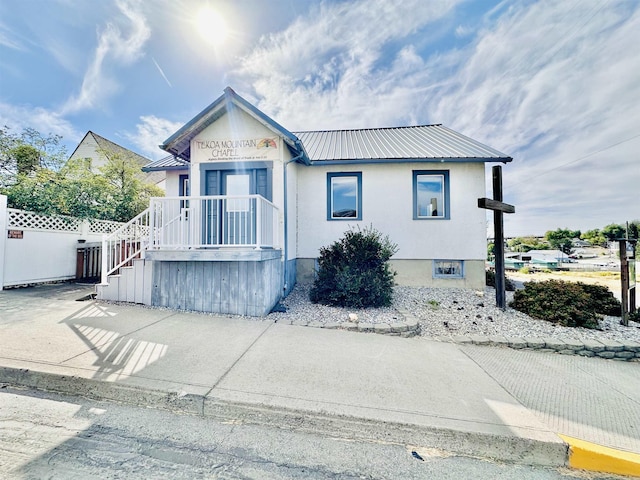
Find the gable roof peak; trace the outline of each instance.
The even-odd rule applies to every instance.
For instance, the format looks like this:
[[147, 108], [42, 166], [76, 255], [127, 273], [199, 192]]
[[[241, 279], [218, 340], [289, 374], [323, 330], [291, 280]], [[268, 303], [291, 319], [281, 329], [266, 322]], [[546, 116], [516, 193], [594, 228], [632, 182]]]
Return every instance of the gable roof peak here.
[[270, 130], [282, 137], [284, 141], [295, 154], [302, 157], [307, 157], [298, 138], [292, 133], [235, 92], [229, 85], [220, 97], [198, 114], [177, 131], [160, 146], [163, 150], [184, 160], [190, 161], [190, 142], [201, 132], [235, 107], [240, 109]]

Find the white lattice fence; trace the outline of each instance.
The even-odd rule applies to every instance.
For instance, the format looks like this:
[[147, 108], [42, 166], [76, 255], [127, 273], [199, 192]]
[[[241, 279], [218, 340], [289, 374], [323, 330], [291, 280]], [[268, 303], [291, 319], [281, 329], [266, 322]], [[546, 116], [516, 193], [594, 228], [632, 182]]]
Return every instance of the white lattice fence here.
[[103, 220], [85, 220], [73, 217], [57, 215], [45, 215], [16, 209], [6, 208], [6, 197], [0, 195], [0, 290], [6, 287], [72, 279], [82, 277], [100, 276], [102, 236], [115, 230], [122, 224]]
[[[112, 221], [92, 219], [84, 220], [74, 217], [58, 215], [47, 215], [15, 209], [8, 208], [8, 228], [19, 229], [26, 229], [55, 231], [100, 234], [109, 234], [118, 229], [124, 223]], [[83, 229], [83, 223], [88, 223], [88, 230]]]
[[90, 233], [107, 234], [112, 233], [123, 225], [123, 223], [113, 221], [89, 219], [90, 230], [89, 228]]
[[8, 208], [8, 228], [21, 229], [27, 229], [72, 232], [80, 232], [82, 220], [77, 218], [64, 216], [44, 215], [36, 213]]

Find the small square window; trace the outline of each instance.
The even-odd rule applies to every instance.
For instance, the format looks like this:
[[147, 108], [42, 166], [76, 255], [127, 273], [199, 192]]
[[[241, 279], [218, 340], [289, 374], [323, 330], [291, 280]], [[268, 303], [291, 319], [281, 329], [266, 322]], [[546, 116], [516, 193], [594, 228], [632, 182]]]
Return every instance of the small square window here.
[[461, 260], [433, 260], [433, 278], [464, 278], [464, 262]]
[[362, 181], [361, 172], [351, 172], [349, 173], [327, 173], [327, 220], [362, 220]]
[[449, 219], [449, 171], [413, 171], [413, 219]]

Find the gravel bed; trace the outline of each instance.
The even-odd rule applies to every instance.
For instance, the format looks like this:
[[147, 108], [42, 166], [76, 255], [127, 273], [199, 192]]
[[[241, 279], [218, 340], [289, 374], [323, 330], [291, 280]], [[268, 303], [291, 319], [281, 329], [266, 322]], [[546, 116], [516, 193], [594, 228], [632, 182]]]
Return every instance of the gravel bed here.
[[[406, 311], [419, 320], [421, 335], [427, 337], [445, 337], [474, 334], [489, 336], [550, 338], [559, 339], [603, 339], [640, 342], [640, 323], [631, 322], [629, 327], [621, 326], [619, 317], [604, 317], [600, 322], [600, 330], [564, 327], [544, 321], [532, 318], [509, 307], [503, 311], [495, 306], [495, 289], [488, 287], [483, 291], [455, 289], [416, 287], [394, 287], [393, 307], [374, 309], [349, 309], [313, 304], [308, 300], [310, 285], [299, 284], [283, 302], [287, 309], [286, 313], [272, 313], [267, 318], [289, 323], [297, 320], [323, 323], [346, 322], [350, 313], [356, 313], [360, 322], [377, 323], [393, 323], [404, 318], [400, 312]], [[507, 292], [507, 303], [513, 298], [513, 292]]]

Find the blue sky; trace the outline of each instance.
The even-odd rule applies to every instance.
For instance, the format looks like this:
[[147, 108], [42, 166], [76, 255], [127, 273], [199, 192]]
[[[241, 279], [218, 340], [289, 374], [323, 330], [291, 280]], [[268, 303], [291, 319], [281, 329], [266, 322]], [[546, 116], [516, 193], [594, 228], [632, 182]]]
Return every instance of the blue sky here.
[[[505, 216], [506, 235], [540, 234], [560, 226], [583, 230], [640, 218], [640, 1], [634, 0], [570, 0], [544, 1], [368, 0], [356, 1], [274, 0], [154, 0], [0, 0], [0, 122], [18, 134], [25, 126], [64, 136], [69, 155], [88, 129], [154, 160], [164, 154], [156, 146], [219, 96], [227, 85], [290, 130], [361, 128], [440, 123], [512, 156], [515, 160], [503, 168], [505, 201], [516, 205], [516, 214]], [[225, 21], [227, 35], [204, 38], [195, 25], [206, 5]]]

